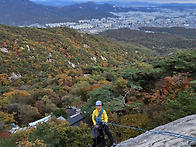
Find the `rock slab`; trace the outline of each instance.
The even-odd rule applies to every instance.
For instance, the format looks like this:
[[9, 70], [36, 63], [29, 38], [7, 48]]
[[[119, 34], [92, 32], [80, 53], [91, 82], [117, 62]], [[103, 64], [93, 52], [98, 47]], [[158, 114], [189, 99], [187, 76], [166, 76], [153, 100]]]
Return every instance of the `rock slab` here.
[[[120, 143], [115, 147], [196, 147], [196, 141], [187, 140], [180, 138], [172, 137], [164, 135], [157, 134], [153, 134], [149, 132], [146, 132], [134, 138], [130, 138], [130, 139]], [[196, 113], [195, 115], [191, 115], [177, 120], [162, 126], [160, 126], [150, 131], [162, 132], [163, 131], [167, 131], [181, 134], [191, 136], [195, 138], [196, 138]]]

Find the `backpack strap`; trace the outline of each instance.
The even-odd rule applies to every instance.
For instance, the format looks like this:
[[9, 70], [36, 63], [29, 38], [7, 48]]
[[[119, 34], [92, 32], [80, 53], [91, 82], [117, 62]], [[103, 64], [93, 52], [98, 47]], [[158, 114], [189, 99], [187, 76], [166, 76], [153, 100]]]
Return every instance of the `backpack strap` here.
[[98, 117], [101, 117], [102, 113], [103, 115], [103, 110], [105, 109], [101, 108], [101, 110], [98, 115]]
[[102, 125], [102, 121], [101, 116], [103, 113], [104, 109], [102, 107], [101, 110], [98, 115], [96, 118], [96, 116], [94, 117], [96, 121], [97, 126], [98, 125]]

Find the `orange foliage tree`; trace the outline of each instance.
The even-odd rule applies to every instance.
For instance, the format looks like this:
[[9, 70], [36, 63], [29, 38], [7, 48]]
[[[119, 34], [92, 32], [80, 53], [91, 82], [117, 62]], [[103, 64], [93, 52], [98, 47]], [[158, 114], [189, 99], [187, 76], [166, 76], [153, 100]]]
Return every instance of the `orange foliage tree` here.
[[186, 92], [189, 87], [189, 79], [187, 78], [187, 74], [184, 74], [184, 75], [180, 73], [177, 75], [166, 77], [164, 79], [164, 84], [162, 89], [163, 95], [164, 95], [170, 99], [172, 100], [175, 99], [176, 94], [179, 92], [185, 90]]

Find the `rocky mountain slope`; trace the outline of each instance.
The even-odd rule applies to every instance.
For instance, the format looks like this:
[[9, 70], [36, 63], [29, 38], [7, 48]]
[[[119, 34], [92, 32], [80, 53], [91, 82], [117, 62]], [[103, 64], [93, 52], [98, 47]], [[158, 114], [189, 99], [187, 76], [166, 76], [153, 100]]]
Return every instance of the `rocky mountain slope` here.
[[[196, 141], [191, 141], [179, 138], [176, 138], [168, 136], [163, 135], [153, 134], [149, 132], [147, 132], [143, 134], [134, 138], [132, 138], [119, 144], [117, 147], [126, 147], [130, 146], [139, 147], [183, 147], [195, 147], [196, 145]], [[185, 135], [191, 136], [196, 138], [196, 113], [195, 115], [191, 115], [177, 120], [173, 122], [167, 124], [156, 128], [150, 131], [154, 131], [158, 132], [163, 131], [168, 131]]]
[[31, 70], [34, 74], [43, 71], [50, 71], [50, 73], [63, 72], [68, 69], [84, 65], [97, 65], [105, 67], [112, 67], [123, 66], [130, 63], [144, 59], [146, 59], [146, 55], [141, 51], [137, 49], [124, 47], [111, 42], [101, 37], [88, 34], [81, 34], [76, 31], [72, 29], [66, 28], [43, 29], [33, 28], [23, 28], [7, 26], [0, 25], [0, 63], [1, 67], [0, 72], [10, 74], [10, 72], [24, 73], [28, 74]]

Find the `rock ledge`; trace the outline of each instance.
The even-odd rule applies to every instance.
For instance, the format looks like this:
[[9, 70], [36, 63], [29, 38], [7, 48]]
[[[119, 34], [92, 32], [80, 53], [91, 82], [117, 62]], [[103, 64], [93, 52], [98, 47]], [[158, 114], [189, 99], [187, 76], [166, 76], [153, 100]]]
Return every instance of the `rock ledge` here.
[[[132, 138], [117, 145], [117, 147], [196, 147], [196, 141], [191, 141], [179, 138], [172, 137], [158, 134], [153, 134], [149, 132], [146, 132], [134, 138]], [[164, 131], [168, 131], [185, 135], [191, 136], [196, 138], [196, 113], [195, 115], [191, 115], [177, 120], [162, 126], [160, 126], [150, 131], [159, 131], [157, 132]]]

